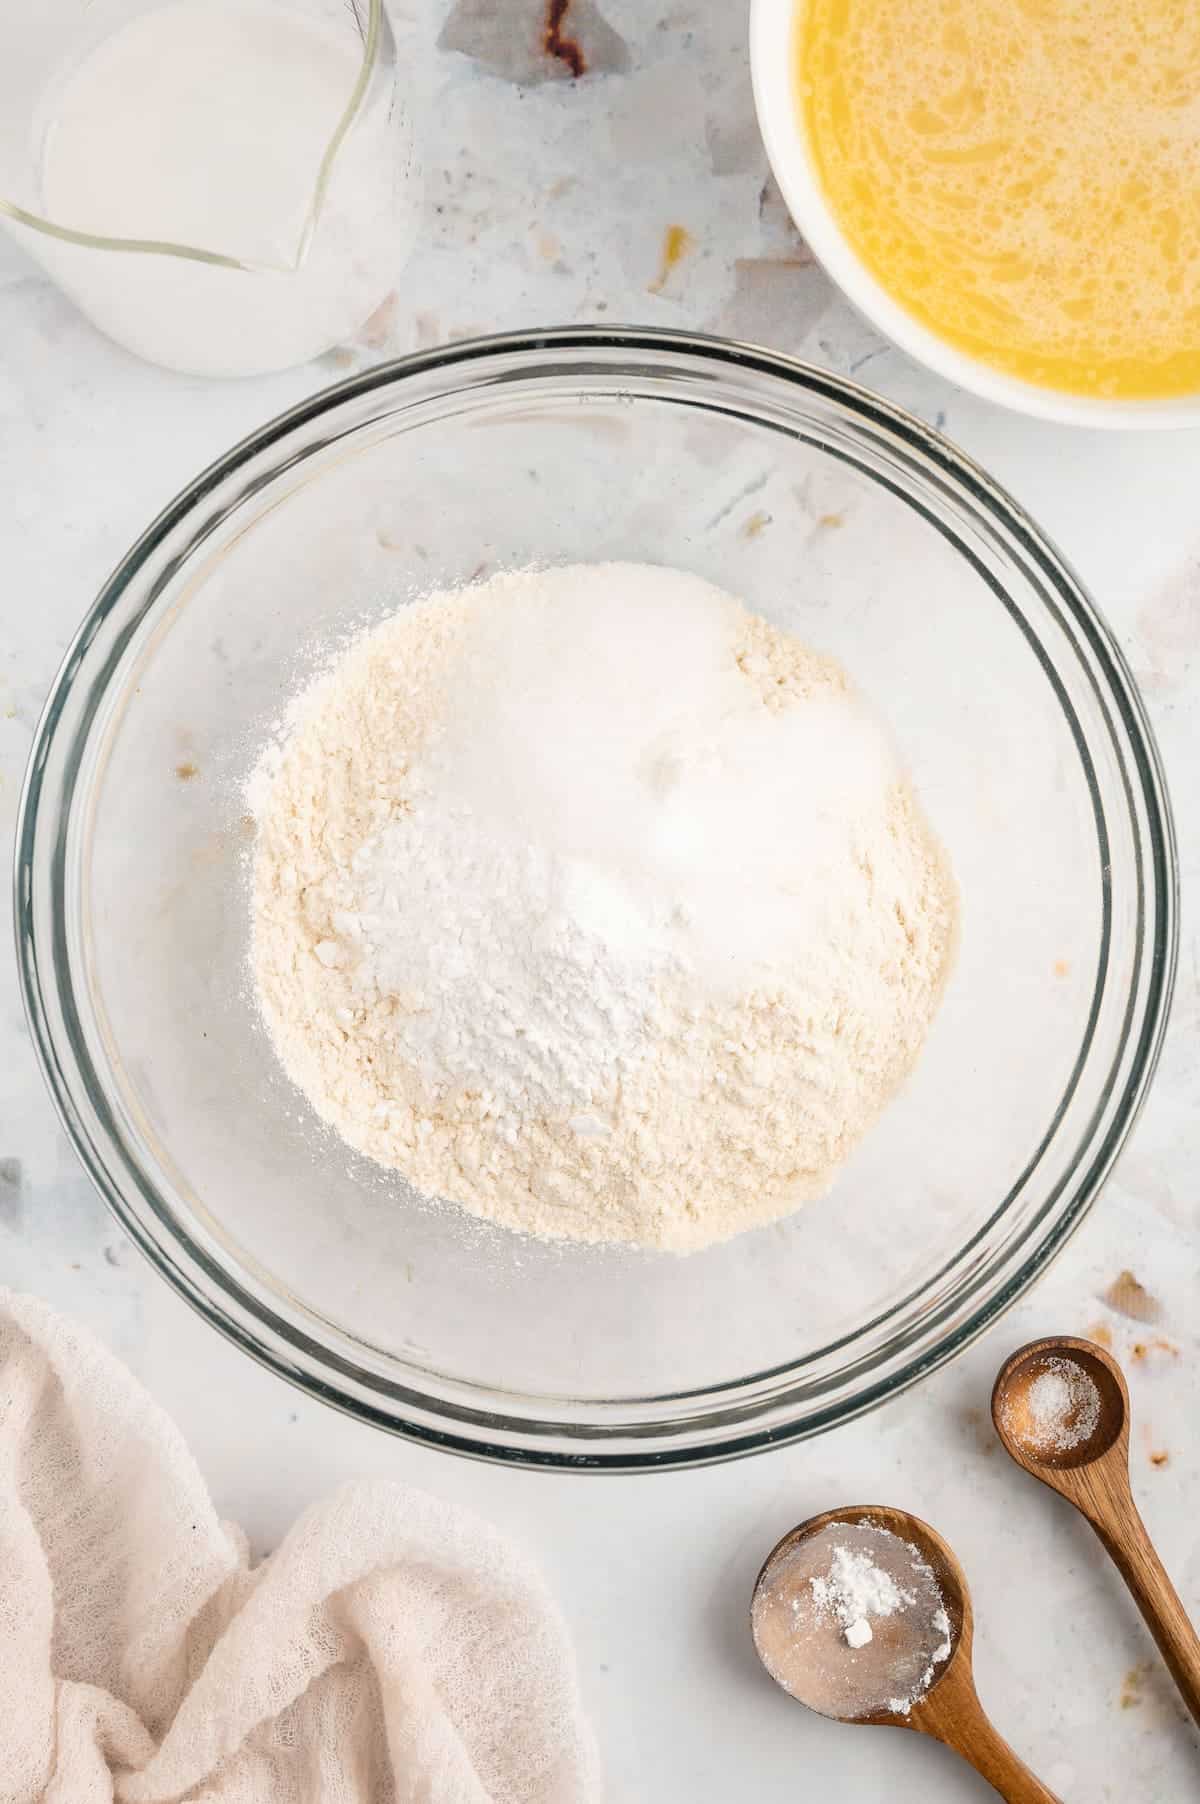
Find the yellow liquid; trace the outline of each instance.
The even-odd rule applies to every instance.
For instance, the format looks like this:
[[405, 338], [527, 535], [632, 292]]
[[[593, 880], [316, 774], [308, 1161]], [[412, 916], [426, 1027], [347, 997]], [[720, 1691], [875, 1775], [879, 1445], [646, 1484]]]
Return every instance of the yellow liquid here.
[[796, 59], [802, 117], [828, 202], [851, 246], [891, 296], [943, 340], [1016, 377], [1073, 393], [1109, 397], [1162, 397], [1200, 392], [1200, 0], [798, 0]]

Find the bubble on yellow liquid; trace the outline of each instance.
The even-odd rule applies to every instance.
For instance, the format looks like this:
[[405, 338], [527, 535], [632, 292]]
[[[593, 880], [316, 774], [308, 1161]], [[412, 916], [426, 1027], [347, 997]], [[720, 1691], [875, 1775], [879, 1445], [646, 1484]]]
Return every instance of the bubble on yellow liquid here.
[[1021, 379], [1074, 393], [1114, 398], [1163, 397], [1200, 392], [1200, 5], [1196, 0], [798, 0], [796, 62], [800, 107], [815, 163], [830, 206], [853, 250], [894, 298], [943, 340]]

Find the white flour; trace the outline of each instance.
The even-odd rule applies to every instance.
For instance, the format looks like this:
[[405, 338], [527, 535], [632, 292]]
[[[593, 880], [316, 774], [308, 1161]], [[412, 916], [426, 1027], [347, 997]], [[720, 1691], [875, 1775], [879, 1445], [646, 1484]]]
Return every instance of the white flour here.
[[884, 740], [836, 669], [692, 575], [616, 564], [509, 573], [461, 593], [430, 598], [360, 639], [293, 709], [287, 742], [269, 753], [255, 784], [260, 831], [255, 883], [254, 964], [263, 1010], [287, 1071], [350, 1144], [478, 1213], [539, 1234], [685, 1248], [723, 1238], [819, 1192], [910, 1067], [936, 1005], [954, 937], [953, 884]]
[[847, 1645], [856, 1650], [874, 1639], [869, 1618], [889, 1616], [914, 1603], [914, 1594], [899, 1587], [892, 1576], [872, 1560], [868, 1554], [839, 1545], [834, 1548], [828, 1574], [810, 1579], [812, 1598], [818, 1612], [830, 1612], [841, 1626]]

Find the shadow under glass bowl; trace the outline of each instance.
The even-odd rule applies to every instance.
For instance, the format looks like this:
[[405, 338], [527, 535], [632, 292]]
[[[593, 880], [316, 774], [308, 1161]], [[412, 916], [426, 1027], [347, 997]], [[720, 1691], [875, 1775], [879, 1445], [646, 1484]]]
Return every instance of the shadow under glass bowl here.
[[[1082, 1219], [1122, 1144], [1150, 1082], [1168, 1010], [1176, 946], [1176, 872], [1169, 809], [1148, 723], [1120, 652], [1077, 582], [1032, 522], [975, 467], [923, 426], [848, 383], [777, 356], [680, 334], [570, 329], [480, 341], [386, 365], [322, 393], [252, 436], [200, 477], [149, 529], [104, 588], [65, 660], [38, 731], [18, 824], [17, 923], [23, 987], [37, 1049], [66, 1127], [103, 1197], [162, 1274], [209, 1320], [271, 1368], [366, 1421], [463, 1452], [530, 1464], [631, 1469], [718, 1460], [824, 1430], [877, 1404], [960, 1350], [1025, 1289]], [[282, 1076], [247, 995], [249, 825], [240, 788], [269, 727], [328, 641], [429, 589], [528, 561], [659, 561], [698, 572], [842, 662], [889, 723], [963, 889], [959, 963], [917, 1071], [823, 1199], [781, 1223], [689, 1257], [527, 1241], [425, 1200], [330, 1137]]]

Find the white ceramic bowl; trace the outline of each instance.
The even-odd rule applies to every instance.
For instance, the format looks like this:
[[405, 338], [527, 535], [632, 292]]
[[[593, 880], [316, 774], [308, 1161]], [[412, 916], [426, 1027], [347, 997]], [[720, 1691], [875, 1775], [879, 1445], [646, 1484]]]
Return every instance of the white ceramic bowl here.
[[751, 0], [750, 53], [756, 110], [768, 157], [788, 207], [807, 244], [855, 307], [902, 349], [934, 371], [975, 394], [1028, 415], [1076, 425], [1122, 429], [1200, 427], [1200, 394], [1164, 400], [1108, 400], [1077, 395], [1021, 381], [956, 349], [919, 323], [875, 278], [848, 243], [824, 195], [812, 163], [797, 104], [794, 42], [797, 17], [806, 0]]

